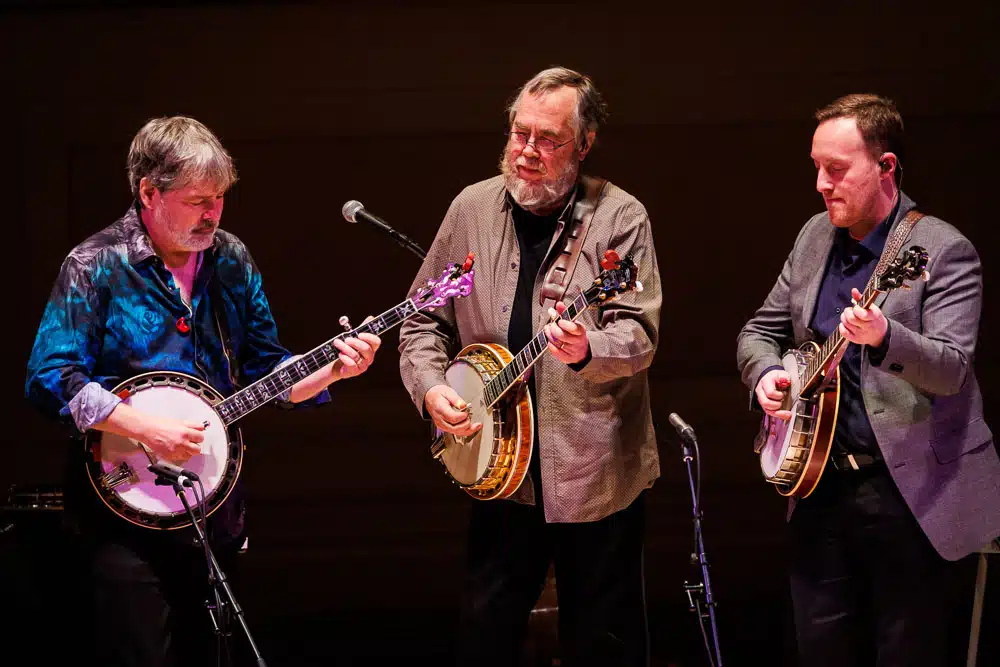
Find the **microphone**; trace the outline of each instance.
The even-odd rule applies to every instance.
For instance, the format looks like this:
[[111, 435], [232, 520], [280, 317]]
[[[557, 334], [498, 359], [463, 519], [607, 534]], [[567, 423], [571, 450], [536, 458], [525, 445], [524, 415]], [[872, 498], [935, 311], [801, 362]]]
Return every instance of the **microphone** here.
[[342, 211], [344, 218], [351, 223], [356, 223], [359, 218], [382, 229], [387, 232], [394, 232], [394, 230], [383, 220], [367, 211], [362, 203], [356, 200], [350, 200], [344, 204]]
[[166, 479], [181, 486], [192, 487], [192, 481], [199, 481], [198, 475], [179, 466], [165, 461], [159, 461], [148, 466], [148, 469], [159, 477]]
[[668, 420], [675, 429], [682, 440], [687, 443], [692, 444], [696, 443], [696, 437], [693, 428], [684, 421], [680, 416], [675, 413], [670, 413]]
[[398, 244], [412, 251], [422, 259], [426, 258], [426, 252], [422, 250], [418, 244], [400, 232], [394, 229], [382, 219], [368, 212], [362, 203], [356, 200], [349, 200], [342, 208], [342, 213], [347, 222], [356, 223], [359, 219], [363, 220], [387, 233], [396, 240]]

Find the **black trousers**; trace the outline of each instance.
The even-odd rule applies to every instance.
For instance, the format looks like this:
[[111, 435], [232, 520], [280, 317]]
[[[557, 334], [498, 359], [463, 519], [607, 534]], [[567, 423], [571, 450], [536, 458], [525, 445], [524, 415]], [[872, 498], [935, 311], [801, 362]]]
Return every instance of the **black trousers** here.
[[[206, 605], [207, 600], [215, 601], [209, 581], [206, 555], [203, 549], [155, 533], [148, 539], [117, 539], [105, 536], [90, 541], [87, 551], [93, 594], [92, 634], [97, 663], [105, 667], [168, 667], [236, 664], [234, 653], [244, 638], [232, 614], [230, 626], [232, 634], [230, 641], [220, 643]], [[214, 546], [213, 551], [239, 601], [239, 590], [236, 581], [236, 565], [239, 543], [221, 547]]]
[[949, 639], [953, 639], [956, 585], [962, 583], [963, 562], [951, 563], [938, 555], [918, 525], [883, 464], [875, 464], [857, 471], [838, 471], [828, 467], [812, 495], [798, 502], [790, 522], [791, 546], [790, 584], [801, 664], [811, 666], [945, 667], [948, 661]]
[[596, 665], [604, 667], [648, 665], [648, 634], [645, 604], [643, 561], [643, 537], [645, 522], [645, 501], [642, 495], [628, 507], [600, 521], [569, 524], [546, 524], [541, 506], [528, 506], [508, 501], [476, 502], [472, 508], [468, 538], [467, 567], [457, 644], [458, 664], [471, 666], [502, 665], [509, 667], [520, 664], [530, 611], [541, 594], [550, 563], [554, 564], [558, 605], [558, 627], [561, 662], [563, 666]]

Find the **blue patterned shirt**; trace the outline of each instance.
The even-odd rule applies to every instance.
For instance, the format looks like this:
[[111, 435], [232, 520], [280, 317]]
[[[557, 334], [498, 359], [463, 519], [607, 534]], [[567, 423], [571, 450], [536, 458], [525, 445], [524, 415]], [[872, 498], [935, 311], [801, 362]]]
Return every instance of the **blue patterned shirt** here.
[[[295, 358], [279, 343], [276, 327], [263, 289], [261, 275], [243, 243], [232, 234], [218, 229], [213, 246], [205, 251], [192, 290], [190, 307], [184, 302], [170, 272], [156, 254], [134, 205], [122, 218], [74, 248], [63, 263], [41, 321], [27, 368], [26, 397], [46, 414], [82, 431], [105, 419], [121, 400], [108, 390], [136, 375], [158, 369], [187, 373], [207, 382], [225, 396], [234, 392], [213, 309], [213, 297], [221, 296], [220, 315], [227, 324], [237, 381], [246, 386]], [[330, 400], [326, 390], [310, 402], [318, 403]], [[219, 280], [219, 290], [208, 289], [211, 280]]]

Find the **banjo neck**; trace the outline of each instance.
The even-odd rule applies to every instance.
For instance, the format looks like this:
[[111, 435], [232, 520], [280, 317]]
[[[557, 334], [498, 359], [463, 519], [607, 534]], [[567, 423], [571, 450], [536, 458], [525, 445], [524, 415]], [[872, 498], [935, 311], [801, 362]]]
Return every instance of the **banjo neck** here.
[[[912, 209], [896, 227], [891, 237], [887, 240], [882, 254], [857, 304], [867, 310], [878, 295], [900, 287], [909, 288], [904, 281], [917, 279], [928, 280], [929, 276], [926, 270], [929, 257], [924, 248], [914, 245], [891, 262], [889, 258], [895, 256], [904, 242], [913, 226], [923, 215]], [[800, 394], [808, 394], [827, 385], [832, 371], [839, 363], [849, 341], [842, 337], [838, 325], [821, 347], [820, 351], [810, 359], [800, 377], [802, 381]]]
[[432, 310], [444, 306], [450, 299], [467, 296], [472, 290], [474, 275], [474, 253], [470, 252], [462, 265], [449, 264], [438, 279], [427, 280], [427, 286], [417, 289], [415, 293], [405, 300], [374, 318], [323, 343], [294, 361], [280, 368], [216, 404], [215, 408], [227, 427], [259, 407], [271, 401], [300, 381], [336, 360], [340, 355], [333, 342], [339, 339], [357, 336], [362, 333], [378, 335], [395, 327], [407, 319], [425, 310]]
[[[484, 391], [484, 397], [487, 407], [491, 407], [499, 401], [506, 393], [537, 361], [548, 347], [548, 340], [543, 330], [538, 332], [528, 344], [490, 381], [486, 385]], [[560, 318], [572, 321], [588, 308], [589, 304], [586, 293], [581, 293], [566, 309]]]
[[215, 407], [227, 426], [274, 399], [300, 381], [336, 360], [341, 355], [333, 344], [335, 340], [350, 337], [356, 337], [361, 333], [380, 334], [395, 327], [420, 310], [412, 299], [407, 299], [374, 319], [330, 339], [284, 367], [278, 369], [220, 402]]
[[[842, 336], [838, 325], [822, 346], [819, 352], [809, 360], [802, 375], [802, 394], [806, 394], [820, 386], [839, 363], [849, 341]], [[865, 309], [869, 308], [877, 297], [882, 291], [877, 289], [874, 277], [866, 287], [857, 305]]]

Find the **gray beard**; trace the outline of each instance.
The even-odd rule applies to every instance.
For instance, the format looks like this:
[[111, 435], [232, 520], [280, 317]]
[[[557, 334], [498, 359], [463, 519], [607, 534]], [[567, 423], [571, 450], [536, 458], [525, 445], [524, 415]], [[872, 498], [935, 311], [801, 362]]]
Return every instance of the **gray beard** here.
[[543, 211], [552, 208], [564, 200], [577, 181], [578, 171], [578, 162], [570, 161], [565, 169], [554, 182], [532, 183], [527, 182], [518, 177], [515, 169], [504, 154], [501, 160], [501, 168], [506, 188], [516, 203], [524, 209], [534, 213], [539, 210]]
[[175, 251], [196, 252], [207, 250], [212, 244], [214, 240], [214, 232], [211, 236], [203, 237], [196, 237], [189, 233], [180, 232], [175, 229], [172, 218], [166, 212], [164, 208], [153, 215], [160, 232], [166, 236], [168, 241], [173, 245]]

